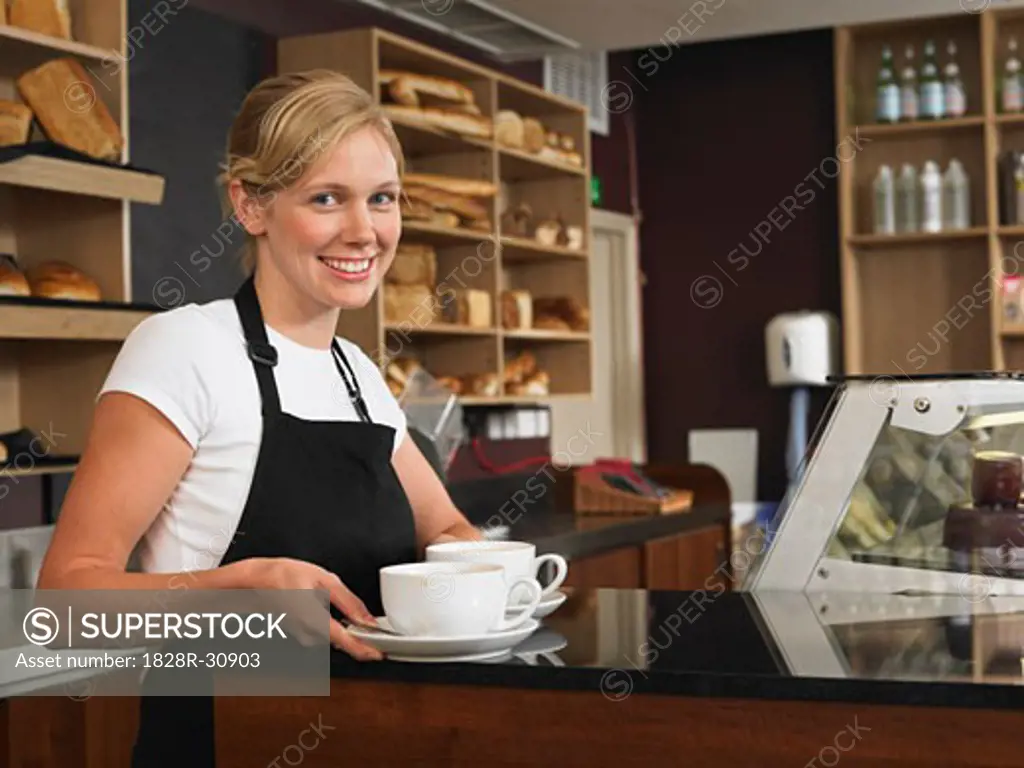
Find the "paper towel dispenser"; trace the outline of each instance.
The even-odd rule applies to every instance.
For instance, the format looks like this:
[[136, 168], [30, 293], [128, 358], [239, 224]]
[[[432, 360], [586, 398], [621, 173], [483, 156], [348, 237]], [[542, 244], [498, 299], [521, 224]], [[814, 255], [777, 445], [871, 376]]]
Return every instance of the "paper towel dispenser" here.
[[774, 386], [820, 386], [828, 384], [827, 378], [839, 373], [838, 358], [839, 335], [837, 319], [828, 312], [803, 310], [777, 315], [767, 324], [765, 334], [767, 371], [770, 384]]

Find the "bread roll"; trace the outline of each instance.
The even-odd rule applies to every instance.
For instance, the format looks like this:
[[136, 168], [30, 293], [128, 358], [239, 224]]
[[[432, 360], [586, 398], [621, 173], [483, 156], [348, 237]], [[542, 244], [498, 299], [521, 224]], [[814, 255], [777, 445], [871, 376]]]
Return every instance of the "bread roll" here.
[[523, 122], [524, 130], [524, 146], [527, 151], [535, 154], [541, 151], [546, 145], [546, 132], [542, 124], [537, 120], [533, 118], [524, 118]]
[[25, 275], [33, 296], [52, 299], [92, 301], [100, 301], [102, 297], [98, 284], [79, 269], [63, 261], [54, 260], [45, 262], [28, 269]]
[[66, 0], [9, 0], [9, 23], [14, 26], [34, 31], [45, 35], [71, 40], [71, 20]]
[[506, 393], [510, 395], [521, 396], [547, 396], [550, 392], [550, 375], [545, 371], [536, 371], [521, 382], [510, 383], [506, 385]]
[[18, 268], [12, 256], [0, 256], [0, 296], [20, 296], [27, 297], [31, 295], [30, 287], [24, 274]]
[[461, 221], [457, 214], [445, 211], [435, 211], [430, 218], [429, 223], [436, 226], [450, 228], [459, 228]]
[[385, 322], [389, 324], [411, 323], [415, 326], [422, 327], [430, 324], [436, 316], [436, 310], [433, 287], [425, 285], [394, 285], [384, 284], [384, 310]]
[[532, 236], [533, 232], [533, 215], [532, 210], [529, 205], [525, 203], [521, 203], [514, 209], [506, 214], [502, 219], [502, 224], [503, 234], [515, 237], [528, 238]]
[[532, 328], [532, 303], [531, 294], [524, 290], [507, 290], [502, 293], [501, 299], [502, 321], [502, 327], [511, 330], [526, 330]]
[[414, 185], [404, 186], [405, 193], [410, 200], [430, 204], [434, 209], [447, 210], [469, 219], [487, 219], [489, 214], [488, 207], [473, 199], [465, 196], [449, 193], [442, 190]]
[[118, 161], [124, 144], [120, 131], [103, 102], [99, 98], [92, 78], [77, 60], [71, 58], [53, 59], [22, 74], [17, 80], [18, 89], [25, 103], [31, 108], [46, 134], [51, 140], [93, 157], [113, 161]]
[[538, 224], [535, 231], [535, 238], [540, 245], [552, 247], [558, 245], [559, 234], [561, 230], [561, 226], [557, 221], [551, 220], [545, 220]]
[[493, 317], [491, 297], [489, 292], [482, 290], [465, 288], [467, 289], [450, 289], [441, 296], [442, 311], [441, 316], [445, 322], [477, 328], [489, 328], [493, 326]]
[[391, 267], [385, 277], [386, 283], [393, 284], [432, 286], [436, 284], [437, 262], [437, 255], [433, 246], [424, 244], [402, 243], [397, 248], [396, 255]]
[[389, 70], [381, 73], [386, 80], [389, 95], [400, 105], [413, 106], [421, 106], [421, 94], [430, 96], [443, 101], [458, 104], [472, 104], [476, 101], [473, 91], [458, 81], [448, 78]]
[[487, 198], [494, 197], [497, 192], [497, 185], [488, 181], [437, 174], [417, 173], [406, 173], [403, 178], [403, 184], [419, 186], [435, 189], [457, 195]]
[[485, 117], [447, 109], [385, 104], [382, 109], [397, 122], [450, 131], [458, 134], [490, 139], [493, 130], [491, 121]]
[[485, 373], [483, 374], [470, 374], [463, 377], [463, 390], [464, 394], [469, 394], [478, 396], [495, 397], [499, 395], [501, 390], [501, 382], [497, 375], [493, 373]]
[[582, 167], [582, 158], [579, 153], [572, 151], [567, 151], [561, 148], [553, 148], [549, 146], [544, 146], [537, 155], [541, 158], [548, 160], [578, 167]]
[[494, 127], [495, 139], [499, 145], [519, 149], [523, 149], [525, 145], [524, 125], [522, 117], [516, 112], [509, 110], [502, 110], [495, 115]]
[[506, 362], [504, 370], [504, 380], [505, 384], [521, 382], [534, 373], [537, 369], [537, 361], [532, 352], [525, 351]]
[[[17, 102], [0, 100], [0, 146], [22, 145], [28, 142], [31, 129], [32, 113], [28, 107]], [[1, 5], [4, 0], [0, 0]]]
[[462, 394], [464, 387], [462, 380], [460, 378], [452, 376], [442, 376], [437, 379], [438, 384], [447, 388], [457, 395]]
[[566, 247], [575, 250], [581, 250], [583, 247], [583, 231], [582, 227], [572, 225], [565, 228], [566, 239], [567, 239]]
[[553, 328], [552, 320], [558, 320], [570, 329], [578, 331], [585, 331], [589, 329], [589, 309], [576, 299], [568, 296], [560, 296], [558, 297], [548, 297], [534, 298], [533, 303], [534, 323], [535, 327], [542, 327]]

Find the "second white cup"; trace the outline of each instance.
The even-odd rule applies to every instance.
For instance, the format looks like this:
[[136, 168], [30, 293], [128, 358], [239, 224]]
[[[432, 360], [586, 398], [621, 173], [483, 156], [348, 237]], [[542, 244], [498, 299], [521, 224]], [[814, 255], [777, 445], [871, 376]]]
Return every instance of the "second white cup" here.
[[[436, 562], [470, 562], [500, 565], [505, 569], [509, 585], [521, 578], [536, 579], [540, 569], [545, 563], [553, 563], [556, 572], [550, 583], [543, 587], [541, 595], [542, 600], [554, 594], [565, 581], [568, 570], [567, 560], [560, 555], [551, 553], [537, 556], [535, 545], [529, 542], [509, 541], [485, 541], [457, 541], [430, 545], [426, 548], [425, 560]], [[520, 587], [512, 592], [512, 603], [519, 603], [530, 600], [529, 592]]]

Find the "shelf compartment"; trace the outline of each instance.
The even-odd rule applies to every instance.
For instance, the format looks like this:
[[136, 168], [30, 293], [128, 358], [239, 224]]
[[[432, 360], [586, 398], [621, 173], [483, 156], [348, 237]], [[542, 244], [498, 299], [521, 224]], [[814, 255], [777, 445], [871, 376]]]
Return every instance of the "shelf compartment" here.
[[0, 164], [0, 184], [72, 194], [156, 205], [163, 201], [165, 182], [161, 176], [98, 164], [80, 162], [39, 155], [27, 155]]
[[453, 133], [430, 127], [413, 124], [402, 116], [388, 114], [402, 145], [403, 153], [408, 157], [438, 154], [451, 154], [474, 150], [493, 151], [493, 141]]
[[910, 134], [927, 133], [939, 131], [952, 131], [966, 129], [979, 128], [984, 125], [984, 117], [979, 115], [973, 115], [956, 118], [946, 118], [935, 120], [919, 120], [905, 123], [887, 124], [863, 124], [855, 127], [856, 135], [872, 138], [884, 138], [890, 136], [902, 136]]
[[138, 324], [150, 316], [150, 312], [135, 310], [89, 309], [78, 307], [64, 307], [54, 306], [46, 307], [0, 302], [0, 339], [57, 339], [87, 341], [123, 341]]
[[585, 249], [576, 250], [558, 246], [545, 246], [531, 239], [506, 236], [502, 236], [500, 240], [502, 249], [502, 262], [513, 263], [548, 261], [555, 259], [587, 259], [588, 255]]
[[1005, 337], [1016, 338], [1024, 338], [1024, 324], [1017, 324], [1013, 325], [1004, 325], [1001, 330], [1001, 335]]
[[499, 175], [502, 181], [513, 182], [565, 177], [567, 175], [571, 177], [583, 177], [587, 175], [586, 168], [568, 164], [549, 159], [510, 147], [499, 147]]
[[935, 233], [919, 232], [890, 235], [878, 234], [870, 234], [856, 235], [849, 238], [849, 243], [853, 246], [863, 248], [891, 248], [953, 241], [972, 240], [987, 237], [988, 231], [986, 227], [975, 227], [964, 230], [954, 230]]
[[520, 353], [528, 351], [536, 358], [538, 370], [547, 372], [550, 379], [549, 390], [550, 395], [581, 395], [590, 393], [592, 388], [591, 353], [589, 339], [567, 341], [563, 340], [557, 341], [549, 340], [541, 342], [534, 338], [518, 338], [506, 336], [504, 347], [506, 361], [510, 360]]

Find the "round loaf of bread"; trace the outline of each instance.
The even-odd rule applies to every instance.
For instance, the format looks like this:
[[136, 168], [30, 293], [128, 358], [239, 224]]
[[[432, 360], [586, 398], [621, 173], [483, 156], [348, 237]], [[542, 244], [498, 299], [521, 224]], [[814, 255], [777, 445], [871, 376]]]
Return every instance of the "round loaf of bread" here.
[[79, 269], [65, 262], [59, 261], [47, 261], [27, 270], [26, 276], [33, 296], [42, 298], [89, 301], [101, 301], [101, 294], [98, 284]]
[[30, 296], [30, 288], [25, 276], [10, 260], [5, 258], [0, 261], [0, 296]]

